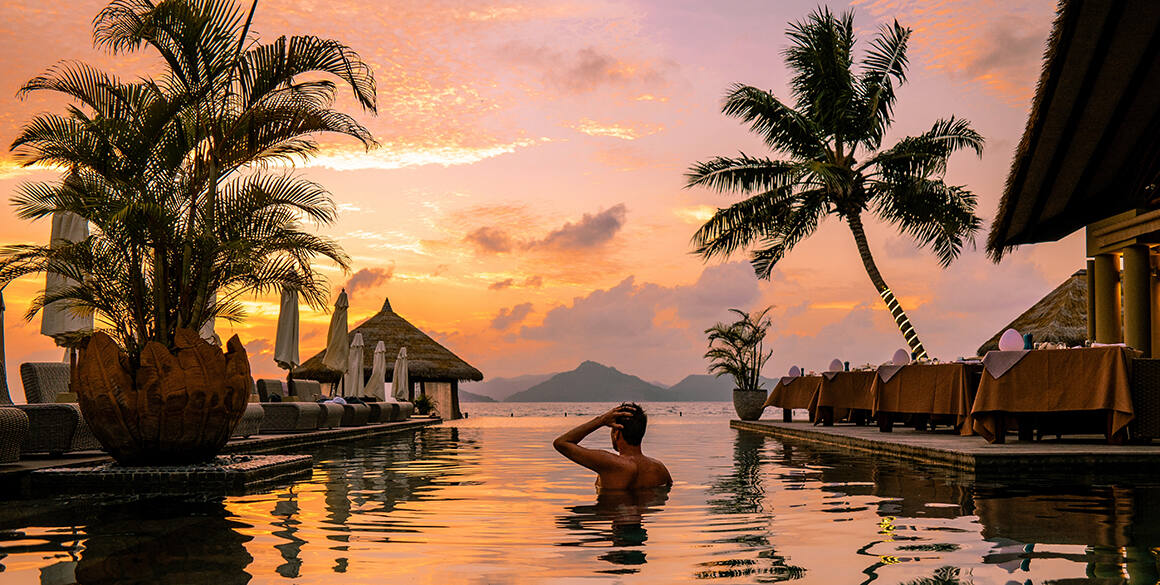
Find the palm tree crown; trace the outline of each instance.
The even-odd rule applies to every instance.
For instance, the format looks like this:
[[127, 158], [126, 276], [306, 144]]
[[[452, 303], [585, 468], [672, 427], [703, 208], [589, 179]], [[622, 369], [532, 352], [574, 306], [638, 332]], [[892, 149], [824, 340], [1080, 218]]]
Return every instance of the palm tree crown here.
[[6, 246], [0, 253], [0, 284], [31, 273], [50, 271], [72, 278], [77, 284], [34, 301], [29, 317], [47, 302], [63, 301], [76, 312], [95, 312], [103, 325], [134, 358], [147, 341], [158, 341], [172, 348], [177, 328], [196, 329], [215, 317], [237, 320], [242, 314], [241, 295], [288, 288], [299, 291], [310, 305], [322, 307], [329, 289], [313, 267], [314, 258], [326, 258], [346, 269], [347, 258], [335, 241], [316, 234], [304, 224], [328, 224], [337, 214], [327, 190], [290, 172], [269, 172], [271, 162], [305, 159], [318, 149], [314, 137], [324, 133], [347, 134], [369, 147], [375, 143], [368, 130], [351, 117], [332, 108], [339, 82], [349, 87], [364, 110], [375, 111], [375, 83], [370, 69], [352, 49], [336, 41], [304, 35], [261, 43], [250, 32], [258, 0], [242, 11], [232, 0], [114, 0], [94, 20], [95, 44], [115, 54], [147, 48], [159, 55], [165, 67], [158, 76], [126, 81], [83, 63], [64, 62], [28, 82], [19, 93], [47, 90], [63, 94], [73, 102], [64, 114], [41, 114], [30, 120], [12, 146], [25, 164], [47, 164], [68, 170], [63, 181], [23, 185], [13, 200], [19, 217], [36, 220], [57, 213], [73, 213], [88, 221], [94, 232], [88, 239], [57, 247], [25, 245]]
[[868, 274], [914, 353], [923, 358], [926, 351], [898, 302], [880, 274], [868, 247], [861, 216], [869, 211], [912, 238], [921, 247], [929, 247], [944, 267], [952, 263], [982, 223], [975, 214], [976, 196], [964, 187], [945, 184], [943, 179], [950, 154], [966, 147], [981, 156], [984, 140], [966, 120], [953, 117], [937, 120], [928, 131], [883, 149], [882, 142], [893, 121], [896, 87], [905, 83], [908, 64], [906, 53], [911, 30], [896, 23], [882, 27], [872, 40], [863, 59], [855, 66], [853, 12], [836, 15], [821, 7], [807, 18], [788, 27], [790, 46], [783, 52], [791, 73], [792, 108], [770, 92], [740, 83], [732, 87], [724, 100], [723, 113], [746, 123], [781, 159], [758, 156], [717, 157], [692, 165], [687, 174], [687, 187], [702, 186], [724, 193], [745, 195], [744, 199], [715, 213], [692, 237], [696, 252], [707, 260], [748, 248], [754, 269], [759, 278], [768, 278], [777, 262], [815, 231], [825, 216], [835, 216], [849, 226]]

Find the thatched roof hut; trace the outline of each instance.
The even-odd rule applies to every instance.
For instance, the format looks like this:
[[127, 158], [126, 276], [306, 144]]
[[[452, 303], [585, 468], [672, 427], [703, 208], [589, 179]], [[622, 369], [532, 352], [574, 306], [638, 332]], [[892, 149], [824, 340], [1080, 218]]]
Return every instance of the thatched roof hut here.
[[1012, 327], [1023, 334], [1031, 333], [1036, 342], [1064, 343], [1069, 346], [1082, 345], [1087, 338], [1087, 281], [1086, 270], [1079, 270], [1047, 295], [997, 333], [978, 349], [979, 356], [998, 348], [998, 342], [1003, 332]]
[[[386, 380], [390, 380], [393, 374], [395, 358], [402, 346], [407, 348], [409, 377], [414, 382], [438, 382], [479, 381], [484, 378], [481, 372], [424, 333], [392, 310], [389, 299], [385, 299], [381, 311], [350, 331], [352, 339], [356, 332], [361, 333], [364, 341], [364, 375], [369, 376], [373, 364], [374, 350], [379, 340], [384, 342], [387, 354]], [[323, 352], [319, 352], [294, 370], [294, 377], [334, 383], [341, 379], [341, 373], [322, 365]]]
[[1057, 240], [1092, 223], [1137, 209], [1158, 208], [1156, 184], [1160, 161], [1160, 68], [1157, 63], [1156, 40], [1160, 34], [1160, 3], [1150, 0], [1087, 2], [1079, 0], [1060, 0], [1054, 25], [1046, 46], [1044, 62], [1025, 130], [1014, 155], [1007, 181], [988, 239], [987, 252], [996, 261], [1017, 245]]

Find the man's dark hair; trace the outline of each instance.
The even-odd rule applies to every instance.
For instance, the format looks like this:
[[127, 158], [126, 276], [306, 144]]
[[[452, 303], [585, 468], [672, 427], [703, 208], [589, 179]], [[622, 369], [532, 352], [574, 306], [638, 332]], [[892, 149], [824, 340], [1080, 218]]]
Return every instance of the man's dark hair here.
[[617, 417], [617, 423], [622, 426], [621, 435], [625, 441], [631, 445], [638, 446], [641, 444], [647, 425], [647, 416], [641, 406], [635, 403], [621, 403], [620, 408], [631, 412], [630, 414]]

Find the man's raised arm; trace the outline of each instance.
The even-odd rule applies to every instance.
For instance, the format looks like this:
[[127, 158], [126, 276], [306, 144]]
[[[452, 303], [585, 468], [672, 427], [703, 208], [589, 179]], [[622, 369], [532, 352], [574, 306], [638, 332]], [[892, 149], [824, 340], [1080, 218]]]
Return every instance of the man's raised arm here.
[[618, 417], [628, 413], [617, 407], [588, 421], [564, 433], [554, 440], [553, 445], [556, 450], [569, 459], [581, 465], [598, 473], [616, 468], [620, 459], [612, 453], [602, 450], [585, 448], [579, 445], [581, 441], [594, 431], [604, 426], [619, 429], [620, 425], [616, 421]]

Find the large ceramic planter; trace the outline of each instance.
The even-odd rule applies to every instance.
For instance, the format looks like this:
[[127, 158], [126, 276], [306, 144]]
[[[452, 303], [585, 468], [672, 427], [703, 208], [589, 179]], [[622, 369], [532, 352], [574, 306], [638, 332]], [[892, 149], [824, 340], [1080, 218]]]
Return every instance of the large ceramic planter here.
[[764, 409], [764, 405], [767, 395], [765, 390], [747, 390], [733, 389], [733, 402], [736, 413], [741, 420], [751, 421], [759, 419]]
[[82, 412], [99, 442], [122, 465], [176, 465], [208, 461], [216, 456], [228, 440], [232, 430], [244, 413], [252, 382], [246, 351], [235, 334], [228, 342], [226, 352], [204, 341], [192, 330], [179, 330], [175, 337], [176, 353], [172, 353], [162, 344], [150, 341], [142, 352], [139, 367], [133, 372], [128, 357], [105, 333], [94, 334], [80, 353], [74, 383]]

